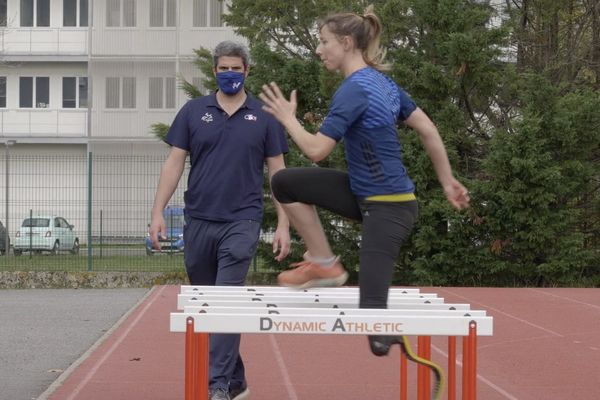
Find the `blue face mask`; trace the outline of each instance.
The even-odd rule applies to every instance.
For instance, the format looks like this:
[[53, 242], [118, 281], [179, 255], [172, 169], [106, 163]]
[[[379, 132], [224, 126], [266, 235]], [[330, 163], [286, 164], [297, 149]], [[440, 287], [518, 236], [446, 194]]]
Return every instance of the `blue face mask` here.
[[245, 75], [243, 72], [227, 71], [225, 72], [221, 72], [216, 74], [216, 80], [219, 87], [221, 91], [228, 95], [232, 95], [238, 93], [242, 88], [244, 84]]

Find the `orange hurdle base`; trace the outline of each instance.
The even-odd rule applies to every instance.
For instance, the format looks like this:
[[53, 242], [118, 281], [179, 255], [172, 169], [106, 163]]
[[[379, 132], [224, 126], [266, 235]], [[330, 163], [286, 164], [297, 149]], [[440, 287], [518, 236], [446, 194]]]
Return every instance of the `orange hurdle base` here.
[[[202, 332], [198, 333], [194, 332], [194, 320], [191, 316], [186, 319], [185, 358], [185, 400], [208, 400], [208, 386], [209, 334]], [[462, 400], [476, 400], [476, 384], [477, 376], [476, 367], [477, 359], [476, 355], [477, 345], [476, 322], [471, 321], [469, 325], [469, 335], [463, 338], [462, 393]], [[447, 400], [456, 400], [456, 337], [448, 337], [448, 371]], [[417, 376], [417, 390], [418, 400], [428, 400], [431, 390], [429, 369], [418, 365]], [[401, 351], [400, 360], [400, 400], [407, 400], [407, 372], [408, 368], [406, 356]], [[431, 359], [431, 337], [418, 337], [418, 351], [420, 357]]]

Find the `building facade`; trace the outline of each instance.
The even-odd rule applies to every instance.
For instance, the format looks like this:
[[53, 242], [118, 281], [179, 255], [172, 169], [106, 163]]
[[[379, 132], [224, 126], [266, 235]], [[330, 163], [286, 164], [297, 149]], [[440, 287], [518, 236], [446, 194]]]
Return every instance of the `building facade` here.
[[[0, 0], [0, 143], [4, 143], [4, 162], [0, 162], [0, 180], [5, 177], [0, 195], [0, 216], [8, 222], [10, 235], [15, 234], [22, 219], [30, 213], [58, 214], [70, 219], [82, 233], [89, 227], [86, 218], [103, 210], [104, 231], [134, 236], [145, 230], [161, 163], [169, 149], [150, 132], [153, 123], [171, 123], [177, 111], [188, 99], [178, 87], [181, 79], [196, 83], [200, 81], [201, 73], [193, 64], [194, 50], [201, 47], [212, 49], [218, 42], [228, 39], [241, 40], [222, 21], [228, 3], [220, 0]], [[182, 195], [179, 190], [173, 202], [182, 202]], [[94, 162], [85, 162], [91, 152]], [[82, 164], [73, 161], [81, 158]]]

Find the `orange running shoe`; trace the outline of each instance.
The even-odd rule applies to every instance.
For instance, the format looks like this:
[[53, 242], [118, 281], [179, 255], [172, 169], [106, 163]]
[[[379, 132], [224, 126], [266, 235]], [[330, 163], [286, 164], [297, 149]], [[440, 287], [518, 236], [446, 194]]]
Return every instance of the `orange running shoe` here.
[[316, 262], [305, 259], [304, 261], [292, 264], [293, 269], [283, 272], [278, 275], [278, 283], [282, 286], [290, 287], [298, 289], [304, 289], [314, 287], [336, 287], [341, 286], [348, 280], [348, 274], [343, 267], [339, 260], [339, 256], [335, 258], [332, 265], [328, 267], [324, 267]]

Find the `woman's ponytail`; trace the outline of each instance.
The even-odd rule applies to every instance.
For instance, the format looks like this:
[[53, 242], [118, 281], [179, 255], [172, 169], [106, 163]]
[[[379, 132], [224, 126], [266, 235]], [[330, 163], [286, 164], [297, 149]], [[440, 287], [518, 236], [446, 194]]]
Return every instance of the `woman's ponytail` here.
[[391, 66], [383, 61], [385, 60], [386, 50], [380, 47], [380, 42], [382, 30], [382, 25], [380, 20], [374, 12], [374, 5], [369, 5], [366, 9], [363, 16], [364, 23], [367, 27], [368, 37], [366, 42], [367, 44], [365, 49], [361, 49], [366, 63], [374, 68], [381, 70], [389, 70]]

